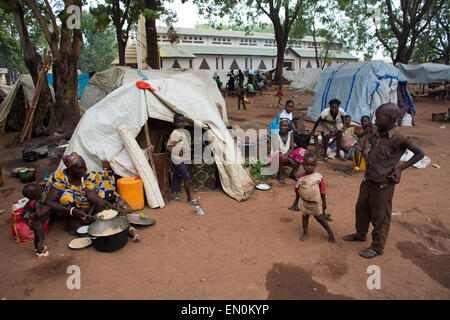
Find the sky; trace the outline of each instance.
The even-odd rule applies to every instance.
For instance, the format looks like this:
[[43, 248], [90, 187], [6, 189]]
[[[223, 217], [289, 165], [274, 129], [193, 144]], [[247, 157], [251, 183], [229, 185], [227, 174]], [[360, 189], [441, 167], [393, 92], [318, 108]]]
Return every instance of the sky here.
[[[177, 13], [178, 22], [174, 23], [174, 26], [177, 27], [194, 28], [196, 24], [208, 23], [208, 20], [204, 19], [198, 14], [196, 5], [195, 5], [189, 1], [189, 2], [182, 4], [180, 0], [176, 0], [167, 6]], [[381, 50], [375, 54], [373, 58], [374, 60], [377, 59], [385, 60], [391, 63], [391, 60], [387, 57], [383, 57]], [[263, 22], [271, 23], [270, 19], [264, 15], [261, 17]], [[363, 58], [363, 54], [351, 51], [353, 55]], [[223, 22], [227, 22], [227, 20], [223, 18]]]

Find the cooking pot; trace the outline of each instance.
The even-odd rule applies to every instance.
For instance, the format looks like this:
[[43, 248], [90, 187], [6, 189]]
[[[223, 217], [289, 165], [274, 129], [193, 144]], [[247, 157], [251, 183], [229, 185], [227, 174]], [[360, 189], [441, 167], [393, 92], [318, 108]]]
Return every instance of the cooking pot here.
[[[89, 224], [88, 232], [89, 236], [92, 240], [93, 246], [97, 251], [106, 252], [112, 252], [121, 249], [127, 243], [128, 239], [128, 231], [130, 223], [126, 217], [121, 216], [117, 216], [113, 218], [108, 220], [97, 220], [90, 225]], [[102, 236], [102, 233], [106, 233], [104, 232], [112, 229], [117, 231], [116, 233], [109, 235]]]

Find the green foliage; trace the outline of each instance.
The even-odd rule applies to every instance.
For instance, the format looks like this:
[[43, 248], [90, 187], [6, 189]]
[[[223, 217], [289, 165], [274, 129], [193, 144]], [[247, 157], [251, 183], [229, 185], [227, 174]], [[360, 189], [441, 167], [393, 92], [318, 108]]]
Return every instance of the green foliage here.
[[448, 64], [450, 51], [449, 47], [450, 35], [449, 25], [450, 23], [450, 4], [447, 2], [441, 9], [437, 16], [432, 21], [429, 26], [424, 32], [420, 34], [412, 55], [411, 60], [414, 62], [421, 63], [425, 62], [425, 55], [427, 44], [427, 36], [428, 38], [428, 48], [427, 61], [431, 61], [435, 62]]
[[96, 31], [94, 19], [89, 12], [83, 12], [82, 17], [82, 26], [84, 41], [79, 60], [79, 66], [82, 72], [87, 72], [94, 71], [98, 72], [106, 69], [110, 67], [110, 63], [117, 57], [118, 53], [117, 45], [114, 28], [110, 25], [108, 26], [101, 32]]
[[21, 45], [20, 40], [15, 27], [13, 15], [0, 8], [0, 67], [5, 67], [9, 69], [13, 69], [21, 72], [25, 72], [26, 68], [24, 61], [23, 52]]
[[262, 168], [267, 167], [269, 166], [263, 164], [259, 159], [256, 164], [252, 164], [247, 161], [246, 162], [244, 165], [244, 168], [250, 168], [250, 174], [252, 178], [255, 182], [259, 182], [262, 183], [266, 181], [267, 179], [271, 177], [272, 176], [262, 175], [261, 172]]

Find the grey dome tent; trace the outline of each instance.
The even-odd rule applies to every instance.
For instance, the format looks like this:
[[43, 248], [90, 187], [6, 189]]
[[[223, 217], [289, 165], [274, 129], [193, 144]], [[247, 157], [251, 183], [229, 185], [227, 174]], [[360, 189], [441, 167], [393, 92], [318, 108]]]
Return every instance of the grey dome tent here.
[[[329, 101], [337, 97], [341, 102], [341, 106], [351, 117], [353, 121], [358, 122], [363, 115], [369, 115], [372, 119], [375, 109], [382, 104], [390, 102], [397, 103], [397, 86], [400, 85], [406, 86], [406, 77], [395, 67], [382, 61], [372, 61], [348, 63], [336, 64], [329, 67], [322, 71], [314, 89], [315, 93], [313, 100], [307, 111], [306, 120], [315, 121], [323, 110], [328, 107]], [[415, 113], [415, 110], [411, 96], [407, 93], [410, 106]]]

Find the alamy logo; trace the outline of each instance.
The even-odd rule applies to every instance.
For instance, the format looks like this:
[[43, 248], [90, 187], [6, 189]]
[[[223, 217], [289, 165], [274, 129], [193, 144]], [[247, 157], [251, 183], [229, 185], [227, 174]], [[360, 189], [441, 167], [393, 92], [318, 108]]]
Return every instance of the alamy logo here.
[[368, 277], [367, 282], [367, 288], [370, 290], [376, 289], [380, 290], [381, 288], [381, 270], [379, 266], [375, 265], [371, 265], [367, 268], [366, 272], [371, 275]]
[[81, 29], [81, 9], [79, 6], [75, 5], [71, 5], [67, 7], [66, 12], [66, 13], [71, 14], [66, 21], [68, 30], [69, 29]]
[[81, 289], [81, 271], [79, 266], [75, 265], [71, 265], [67, 267], [66, 273], [71, 275], [67, 278], [66, 285], [69, 290], [77, 289]]

